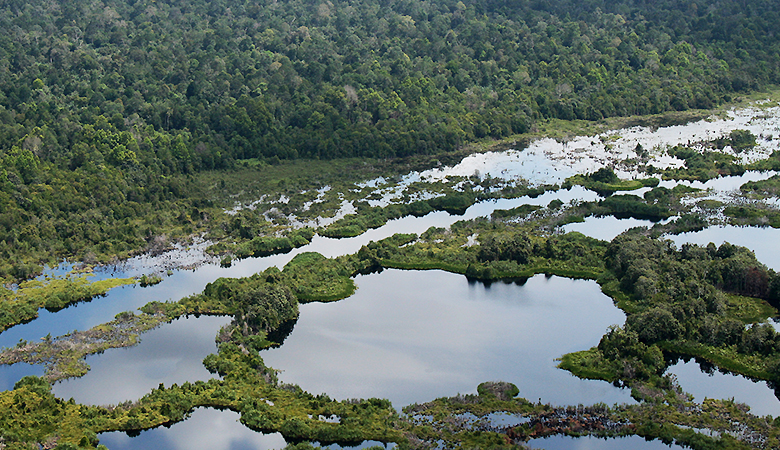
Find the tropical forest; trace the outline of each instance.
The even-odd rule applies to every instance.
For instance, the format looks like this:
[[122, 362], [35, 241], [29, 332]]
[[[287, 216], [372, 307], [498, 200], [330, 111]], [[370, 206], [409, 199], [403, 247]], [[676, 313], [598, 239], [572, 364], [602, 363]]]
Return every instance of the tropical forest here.
[[780, 9], [770, 0], [108, 0], [0, 0], [0, 449], [261, 449], [265, 450], [362, 449], [779, 449], [780, 430]]

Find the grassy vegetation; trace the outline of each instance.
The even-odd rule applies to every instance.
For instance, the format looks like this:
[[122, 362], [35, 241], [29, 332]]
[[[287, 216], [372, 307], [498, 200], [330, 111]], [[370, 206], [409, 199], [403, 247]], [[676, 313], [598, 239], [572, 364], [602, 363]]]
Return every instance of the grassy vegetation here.
[[103, 295], [110, 289], [118, 286], [136, 283], [135, 279], [130, 278], [120, 279], [113, 278], [95, 281], [91, 281], [86, 273], [59, 278], [49, 278], [42, 280], [29, 280], [21, 282], [15, 291], [0, 286], [0, 332], [18, 324], [32, 320], [37, 317], [39, 308], [46, 308], [51, 311], [57, 311], [77, 302], [90, 300], [97, 296]]
[[660, 181], [656, 178], [625, 180], [620, 180], [611, 168], [603, 168], [591, 174], [583, 175], [577, 175], [570, 177], [562, 184], [562, 188], [569, 188], [572, 186], [579, 185], [603, 195], [609, 195], [618, 191], [629, 191], [639, 189], [643, 187], [656, 187]]
[[724, 215], [728, 217], [730, 223], [742, 226], [748, 225], [755, 226], [770, 226], [774, 228], [780, 228], [780, 211], [776, 207], [772, 207], [760, 204], [752, 204], [754, 205], [732, 206], [727, 206], [724, 210]]

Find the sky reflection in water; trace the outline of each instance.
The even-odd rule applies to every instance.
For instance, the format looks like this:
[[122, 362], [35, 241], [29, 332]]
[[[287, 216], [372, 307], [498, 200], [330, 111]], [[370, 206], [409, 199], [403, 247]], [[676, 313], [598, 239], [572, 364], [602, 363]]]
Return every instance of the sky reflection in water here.
[[494, 283], [488, 287], [480, 283], [469, 283], [465, 277], [440, 271], [410, 271], [388, 270], [383, 273], [357, 277], [358, 291], [354, 296], [333, 304], [312, 303], [302, 306], [300, 319], [282, 347], [263, 352], [262, 356], [268, 365], [282, 371], [280, 380], [295, 384], [312, 393], [325, 393], [337, 399], [374, 397], [389, 398], [396, 407], [459, 393], [474, 393], [478, 384], [483, 381], [502, 380], [518, 384], [521, 397], [558, 404], [631, 402], [629, 392], [618, 389], [605, 382], [581, 380], [556, 367], [555, 359], [568, 352], [587, 349], [597, 344], [609, 325], [624, 323], [625, 317], [601, 291], [595, 282], [552, 277], [534, 276], [523, 285]]
[[196, 449], [223, 450], [267, 450], [284, 448], [286, 443], [281, 434], [277, 433], [265, 435], [252, 430], [239, 423], [239, 414], [232, 411], [222, 411], [211, 409], [196, 409], [190, 418], [185, 421], [174, 424], [169, 428], [162, 427], [142, 432], [139, 436], [131, 437], [123, 432], [114, 432], [99, 434], [100, 443], [113, 450], [146, 449], [191, 450]]
[[142, 335], [140, 344], [134, 347], [107, 350], [104, 354], [87, 357], [87, 362], [91, 367], [90, 372], [83, 377], [65, 380], [54, 385], [53, 392], [59, 397], [67, 399], [73, 397], [78, 403], [89, 404], [116, 404], [128, 400], [135, 400], [148, 393], [162, 383], [168, 386], [174, 383], [180, 384], [187, 381], [207, 380], [214, 377], [203, 367], [202, 360], [206, 355], [217, 352], [215, 337], [220, 327], [228, 323], [231, 319], [227, 317], [202, 316], [198, 317], [181, 318]]

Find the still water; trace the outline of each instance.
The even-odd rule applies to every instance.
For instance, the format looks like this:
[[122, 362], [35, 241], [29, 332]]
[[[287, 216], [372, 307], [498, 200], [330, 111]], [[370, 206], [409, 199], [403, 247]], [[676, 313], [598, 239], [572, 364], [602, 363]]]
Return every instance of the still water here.
[[659, 440], [646, 441], [643, 437], [635, 436], [605, 439], [589, 436], [574, 438], [574, 437], [559, 435], [541, 439], [536, 439], [529, 441], [528, 446], [532, 449], [557, 450], [624, 450], [628, 449], [645, 450], [656, 450], [683, 449], [683, 447], [676, 445], [667, 445]]
[[221, 450], [266, 450], [285, 448], [286, 442], [280, 433], [264, 434], [256, 432], [239, 423], [239, 414], [232, 411], [221, 411], [213, 409], [196, 409], [188, 420], [174, 424], [169, 428], [162, 427], [141, 432], [139, 436], [131, 437], [123, 432], [114, 432], [99, 434], [100, 443], [113, 450], [148, 449], [187, 450], [198, 449]]
[[[396, 407], [462, 393], [475, 393], [477, 384], [499, 379], [517, 384], [523, 397], [559, 405], [632, 402], [629, 392], [604, 382], [581, 380], [557, 368], [555, 359], [569, 352], [586, 349], [596, 345], [609, 325], [624, 323], [625, 316], [594, 282], [539, 275], [519, 283], [471, 283], [463, 276], [440, 271], [413, 271], [387, 270], [381, 273], [357, 277], [358, 293], [340, 302], [302, 304], [300, 318], [283, 346], [261, 353], [267, 365], [279, 370], [282, 382], [298, 384], [312, 394], [326, 393], [336, 399], [377, 397], [390, 399]], [[200, 363], [205, 356], [216, 351], [214, 338], [228, 317], [181, 318], [143, 335], [141, 343], [134, 347], [110, 350], [87, 358], [92, 370], [85, 376], [54, 384], [55, 395], [88, 404], [114, 404], [137, 399], [161, 383], [168, 384], [207, 379], [211, 376]]]
[[780, 271], [780, 230], [769, 227], [760, 228], [756, 227], [740, 227], [728, 225], [711, 227], [697, 232], [684, 233], [676, 236], [666, 236], [679, 247], [686, 242], [705, 246], [711, 242], [718, 246], [725, 242], [751, 249], [754, 253], [758, 261], [776, 271]]
[[[214, 263], [207, 263], [193, 270], [175, 270], [159, 284], [143, 288], [136, 286], [124, 286], [112, 289], [103, 297], [90, 302], [78, 303], [53, 314], [45, 309], [39, 310], [39, 317], [31, 322], [13, 327], [0, 334], [0, 347], [10, 347], [16, 345], [20, 340], [35, 341], [48, 334], [59, 336], [74, 330], [85, 330], [113, 319], [115, 315], [121, 312], [134, 310], [152, 301], [178, 300], [186, 296], [202, 292], [206, 285], [221, 277], [246, 277], [272, 266], [281, 268], [297, 254], [305, 252], [318, 252], [327, 257], [334, 257], [356, 253], [363, 245], [386, 238], [397, 233], [413, 233], [420, 234], [431, 227], [448, 227], [457, 221], [489, 216], [495, 209], [509, 209], [525, 204], [544, 206], [554, 199], [559, 198], [565, 201], [592, 201], [597, 195], [578, 186], [567, 190], [546, 193], [535, 198], [525, 197], [484, 201], [471, 206], [462, 216], [452, 215], [446, 212], [434, 212], [422, 217], [411, 216], [389, 221], [384, 225], [353, 238], [333, 239], [316, 235], [310, 244], [293, 250], [289, 253], [236, 261], [230, 268], [224, 268]], [[155, 271], [157, 264], [165, 264], [166, 258], [164, 254], [157, 263], [146, 258], [134, 258], [122, 266], [110, 270], [111, 275], [117, 277], [134, 276]], [[106, 272], [98, 273], [99, 278], [106, 277]]]
[[[359, 289], [354, 297], [332, 304], [304, 304], [298, 324], [282, 347], [264, 352], [267, 364], [282, 371], [280, 378], [314, 393], [326, 392], [334, 398], [387, 397], [397, 406], [460, 393], [474, 393], [479, 382], [502, 379], [517, 384], [523, 397], [558, 404], [630, 402], [629, 393], [602, 382], [580, 380], [555, 367], [555, 359], [565, 353], [593, 347], [610, 324], [622, 324], [625, 317], [593, 282], [538, 276], [518, 284], [495, 283], [490, 286], [468, 282], [464, 277], [436, 271], [420, 272], [389, 271], [356, 278]], [[441, 212], [395, 220], [355, 238], [336, 240], [316, 236], [311, 244], [287, 254], [237, 261], [230, 269], [207, 263], [195, 270], [176, 270], [153, 288], [123, 287], [111, 290], [107, 296], [54, 313], [42, 310], [38, 319], [0, 334], [0, 346], [12, 346], [21, 339], [36, 340], [47, 334], [58, 336], [75, 329], [84, 330], [110, 320], [119, 312], [135, 309], [152, 300], [175, 300], [202, 291], [206, 284], [220, 277], [244, 277], [273, 266], [281, 267], [299, 252], [316, 251], [330, 257], [357, 252], [363, 244], [399, 233], [421, 233], [431, 226], [446, 227], [459, 220], [489, 215], [494, 209], [507, 209], [526, 204], [545, 206], [554, 199], [565, 201], [594, 201], [597, 195], [578, 187], [537, 197], [483, 202], [469, 208], [463, 217]], [[680, 161], [665, 160], [663, 147], [693, 139], [710, 139], [736, 128], [746, 128], [757, 134], [777, 127], [777, 119], [752, 120], [751, 114], [733, 113], [729, 121], [703, 122], [654, 130], [638, 128], [624, 130], [609, 146], [596, 137], [579, 137], [565, 144], [541, 139], [522, 152], [488, 153], [470, 157], [451, 169], [415, 175], [420, 179], [437, 179], [450, 175], [485, 175], [543, 183], [560, 181], [569, 175], [591, 171], [630, 156], [637, 143], [653, 151], [657, 167], [680, 165]], [[55, 384], [55, 394], [87, 403], [115, 403], [138, 398], [162, 382], [168, 384], [210, 378], [200, 360], [215, 350], [214, 335], [227, 318], [202, 317], [181, 319], [142, 336], [142, 343], [134, 348], [110, 350], [87, 359], [93, 370], [85, 378]], [[119, 432], [100, 436], [110, 448], [283, 448], [282, 436], [257, 434], [237, 423], [236, 413], [198, 409], [187, 422], [146, 432], [132, 439]], [[777, 400], [763, 386], [738, 377], [718, 378], [718, 387], [696, 379], [703, 374], [693, 365], [681, 364], [670, 369], [696, 397], [744, 397], [758, 414], [777, 410]], [[723, 227], [672, 237], [679, 246], [683, 242], [720, 243], [724, 240], [751, 248], [762, 262], [779, 271], [777, 230], [767, 229]], [[559, 437], [531, 442], [533, 448], [659, 448], [638, 438], [608, 441]], [[567, 227], [604, 240], [640, 223], [607, 218], [595, 218], [583, 224], [571, 224]], [[0, 367], [0, 389], [9, 389], [21, 376], [42, 373], [39, 366], [19, 365]], [[158, 263], [140, 260], [117, 269], [115, 276], [132, 276], [156, 270]], [[699, 186], [725, 192], [737, 188], [745, 177], [728, 177]], [[767, 153], [780, 147], [780, 139], [762, 140], [757, 153]], [[766, 178], [772, 174], [747, 174], [747, 178]], [[757, 387], [754, 397], [741, 395]], [[155, 434], [157, 441], [144, 441]], [[636, 175], [624, 170], [621, 175]]]
[[702, 402], [705, 398], [718, 399], [733, 399], [737, 402], [744, 403], [750, 406], [750, 412], [760, 416], [771, 415], [777, 417], [780, 413], [780, 403], [774, 391], [767, 383], [762, 381], [754, 382], [744, 377], [728, 373], [722, 373], [711, 368], [702, 368], [694, 359], [687, 361], [680, 361], [667, 369], [667, 374], [674, 374], [683, 390], [693, 395], [696, 402]]
[[78, 403], [96, 405], [117, 404], [127, 400], [136, 400], [148, 393], [162, 383], [167, 386], [201, 380], [205, 381], [213, 377], [202, 364], [202, 358], [217, 351], [215, 338], [220, 328], [231, 320], [227, 317], [200, 316], [177, 319], [142, 335], [140, 344], [134, 347], [110, 349], [103, 353], [87, 357], [87, 362], [92, 368], [84, 377], [60, 381], [53, 386], [53, 392], [58, 398], [74, 398]]
[[280, 381], [299, 385], [312, 394], [325, 393], [336, 399], [375, 397], [388, 398], [397, 407], [451, 395], [473, 393], [480, 382], [499, 380], [515, 383], [519, 388], [521, 397], [556, 405], [631, 402], [630, 393], [605, 382], [581, 380], [556, 367], [556, 359], [568, 352], [587, 349], [597, 344], [609, 325], [624, 323], [625, 316], [601, 290], [595, 282], [537, 275], [522, 283], [472, 283], [462, 276], [440, 271], [413, 271], [387, 270], [382, 273], [356, 277], [358, 291], [354, 296], [333, 304], [314, 303], [301, 306], [301, 317], [283, 346], [261, 353], [267, 365], [282, 371]]

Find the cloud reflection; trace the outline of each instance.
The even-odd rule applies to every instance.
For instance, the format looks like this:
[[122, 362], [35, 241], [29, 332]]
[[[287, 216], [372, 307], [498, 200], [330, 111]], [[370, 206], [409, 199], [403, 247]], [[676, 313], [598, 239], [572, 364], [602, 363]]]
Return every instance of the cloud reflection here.
[[208, 380], [213, 377], [202, 365], [202, 360], [206, 355], [216, 352], [215, 337], [220, 327], [229, 322], [231, 318], [225, 317], [202, 316], [197, 318], [193, 317], [181, 318], [142, 335], [140, 344], [134, 347], [107, 350], [104, 354], [89, 356], [87, 362], [92, 367], [88, 374], [80, 378], [65, 380], [54, 385], [53, 392], [59, 397], [67, 399], [73, 397], [78, 403], [93, 404], [116, 404], [128, 400], [135, 400], [146, 394], [161, 383], [169, 386], [174, 383], [180, 384], [186, 381]]
[[516, 383], [526, 398], [560, 404], [606, 402], [631, 402], [629, 394], [604, 382], [580, 380], [557, 368], [555, 359], [568, 352], [590, 348], [597, 344], [609, 324], [623, 324], [625, 317], [601, 291], [595, 282], [552, 277], [535, 276], [522, 285], [511, 283], [493, 283], [489, 288], [480, 283], [469, 283], [464, 276], [438, 271], [408, 271], [388, 270], [384, 273], [357, 277], [358, 291], [354, 296], [336, 303], [302, 305], [300, 319], [282, 347], [262, 352], [266, 364], [282, 371], [280, 380], [297, 384], [311, 393], [326, 393], [334, 398], [375, 397], [389, 398], [397, 406], [460, 393], [473, 393], [480, 382], [500, 379]]
[[268, 434], [257, 433], [239, 423], [239, 414], [231, 411], [222, 411], [211, 409], [196, 409], [190, 418], [185, 421], [173, 425], [168, 429], [163, 427], [145, 431], [136, 437], [131, 437], [122, 432], [112, 432], [99, 435], [100, 443], [114, 450], [121, 450], [145, 448], [163, 448], [173, 450], [207, 449], [212, 450], [267, 450], [284, 448], [287, 444], [280, 433]]

